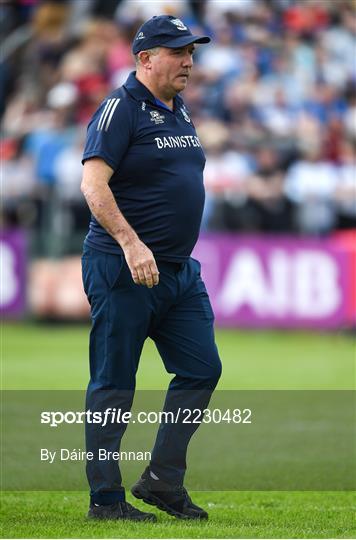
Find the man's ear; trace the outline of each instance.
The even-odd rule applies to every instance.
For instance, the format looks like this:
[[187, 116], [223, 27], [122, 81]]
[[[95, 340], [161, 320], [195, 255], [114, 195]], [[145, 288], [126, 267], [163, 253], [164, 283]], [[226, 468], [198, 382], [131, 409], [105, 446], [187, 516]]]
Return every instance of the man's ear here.
[[151, 62], [150, 53], [147, 51], [142, 51], [138, 54], [140, 61], [141, 65], [147, 69], [150, 69], [151, 67]]

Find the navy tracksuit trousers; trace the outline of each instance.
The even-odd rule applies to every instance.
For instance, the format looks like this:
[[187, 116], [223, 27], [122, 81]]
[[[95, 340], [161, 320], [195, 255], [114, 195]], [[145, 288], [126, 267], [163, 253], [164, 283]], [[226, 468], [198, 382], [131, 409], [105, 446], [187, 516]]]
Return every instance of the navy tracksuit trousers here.
[[[221, 373], [221, 364], [214, 339], [213, 322], [214, 318], [206, 288], [200, 276], [200, 263], [191, 258], [185, 263], [176, 263], [157, 261], [160, 276], [160, 283], [151, 289], [134, 283], [123, 255], [112, 255], [85, 246], [82, 259], [82, 269], [84, 288], [91, 306], [92, 326], [90, 337], [90, 380], [87, 391], [86, 410], [103, 411], [109, 407], [129, 411], [134, 397], [136, 372], [144, 342], [148, 336], [154, 341], [167, 371], [175, 375], [169, 385], [164, 407], [165, 411], [177, 411], [178, 407], [203, 410], [207, 406]], [[95, 459], [87, 462], [87, 475], [91, 491], [91, 500], [99, 504], [109, 504], [124, 499], [125, 494], [117, 461], [111, 460], [99, 461], [95, 457], [99, 448], [119, 452], [121, 439], [126, 427], [125, 423], [101, 425], [86, 422], [86, 442], [87, 452], [92, 451]], [[151, 456], [150, 469], [161, 479], [172, 484], [182, 485], [186, 468], [186, 457], [188, 442], [200, 423], [161, 423]]]

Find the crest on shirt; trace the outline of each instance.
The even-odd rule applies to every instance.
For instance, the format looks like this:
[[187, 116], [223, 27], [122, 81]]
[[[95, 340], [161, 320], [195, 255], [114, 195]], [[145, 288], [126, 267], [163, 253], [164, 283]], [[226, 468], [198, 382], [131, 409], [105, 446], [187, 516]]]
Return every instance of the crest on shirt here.
[[183, 116], [186, 121], [186, 122], [190, 123], [191, 121], [190, 117], [189, 116], [185, 107], [184, 106], [180, 108], [181, 111]]
[[154, 121], [156, 125], [159, 124], [164, 123], [164, 118], [166, 117], [158, 112], [159, 111], [153, 110], [155, 111], [150, 111], [151, 120], [153, 123]]
[[178, 30], [183, 30], [181, 31], [187, 30], [187, 28], [184, 24], [180, 19], [176, 18], [177, 19], [171, 19], [170, 22], [176, 26]]

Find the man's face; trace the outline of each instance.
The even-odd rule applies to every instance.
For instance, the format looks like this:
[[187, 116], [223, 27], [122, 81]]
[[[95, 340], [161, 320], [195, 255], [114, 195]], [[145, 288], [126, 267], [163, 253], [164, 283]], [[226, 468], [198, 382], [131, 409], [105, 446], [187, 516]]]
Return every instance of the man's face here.
[[192, 44], [181, 48], [175, 49], [160, 47], [157, 55], [150, 55], [152, 80], [158, 89], [164, 94], [173, 96], [185, 89], [193, 64], [193, 60], [194, 44]]

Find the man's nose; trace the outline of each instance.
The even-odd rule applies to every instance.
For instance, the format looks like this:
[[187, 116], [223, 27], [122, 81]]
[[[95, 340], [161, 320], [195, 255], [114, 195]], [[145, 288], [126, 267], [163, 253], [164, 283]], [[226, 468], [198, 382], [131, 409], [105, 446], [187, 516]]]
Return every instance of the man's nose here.
[[190, 69], [193, 65], [193, 58], [191, 54], [189, 53], [188, 53], [184, 56], [183, 61], [183, 66], [186, 67], [190, 67]]

